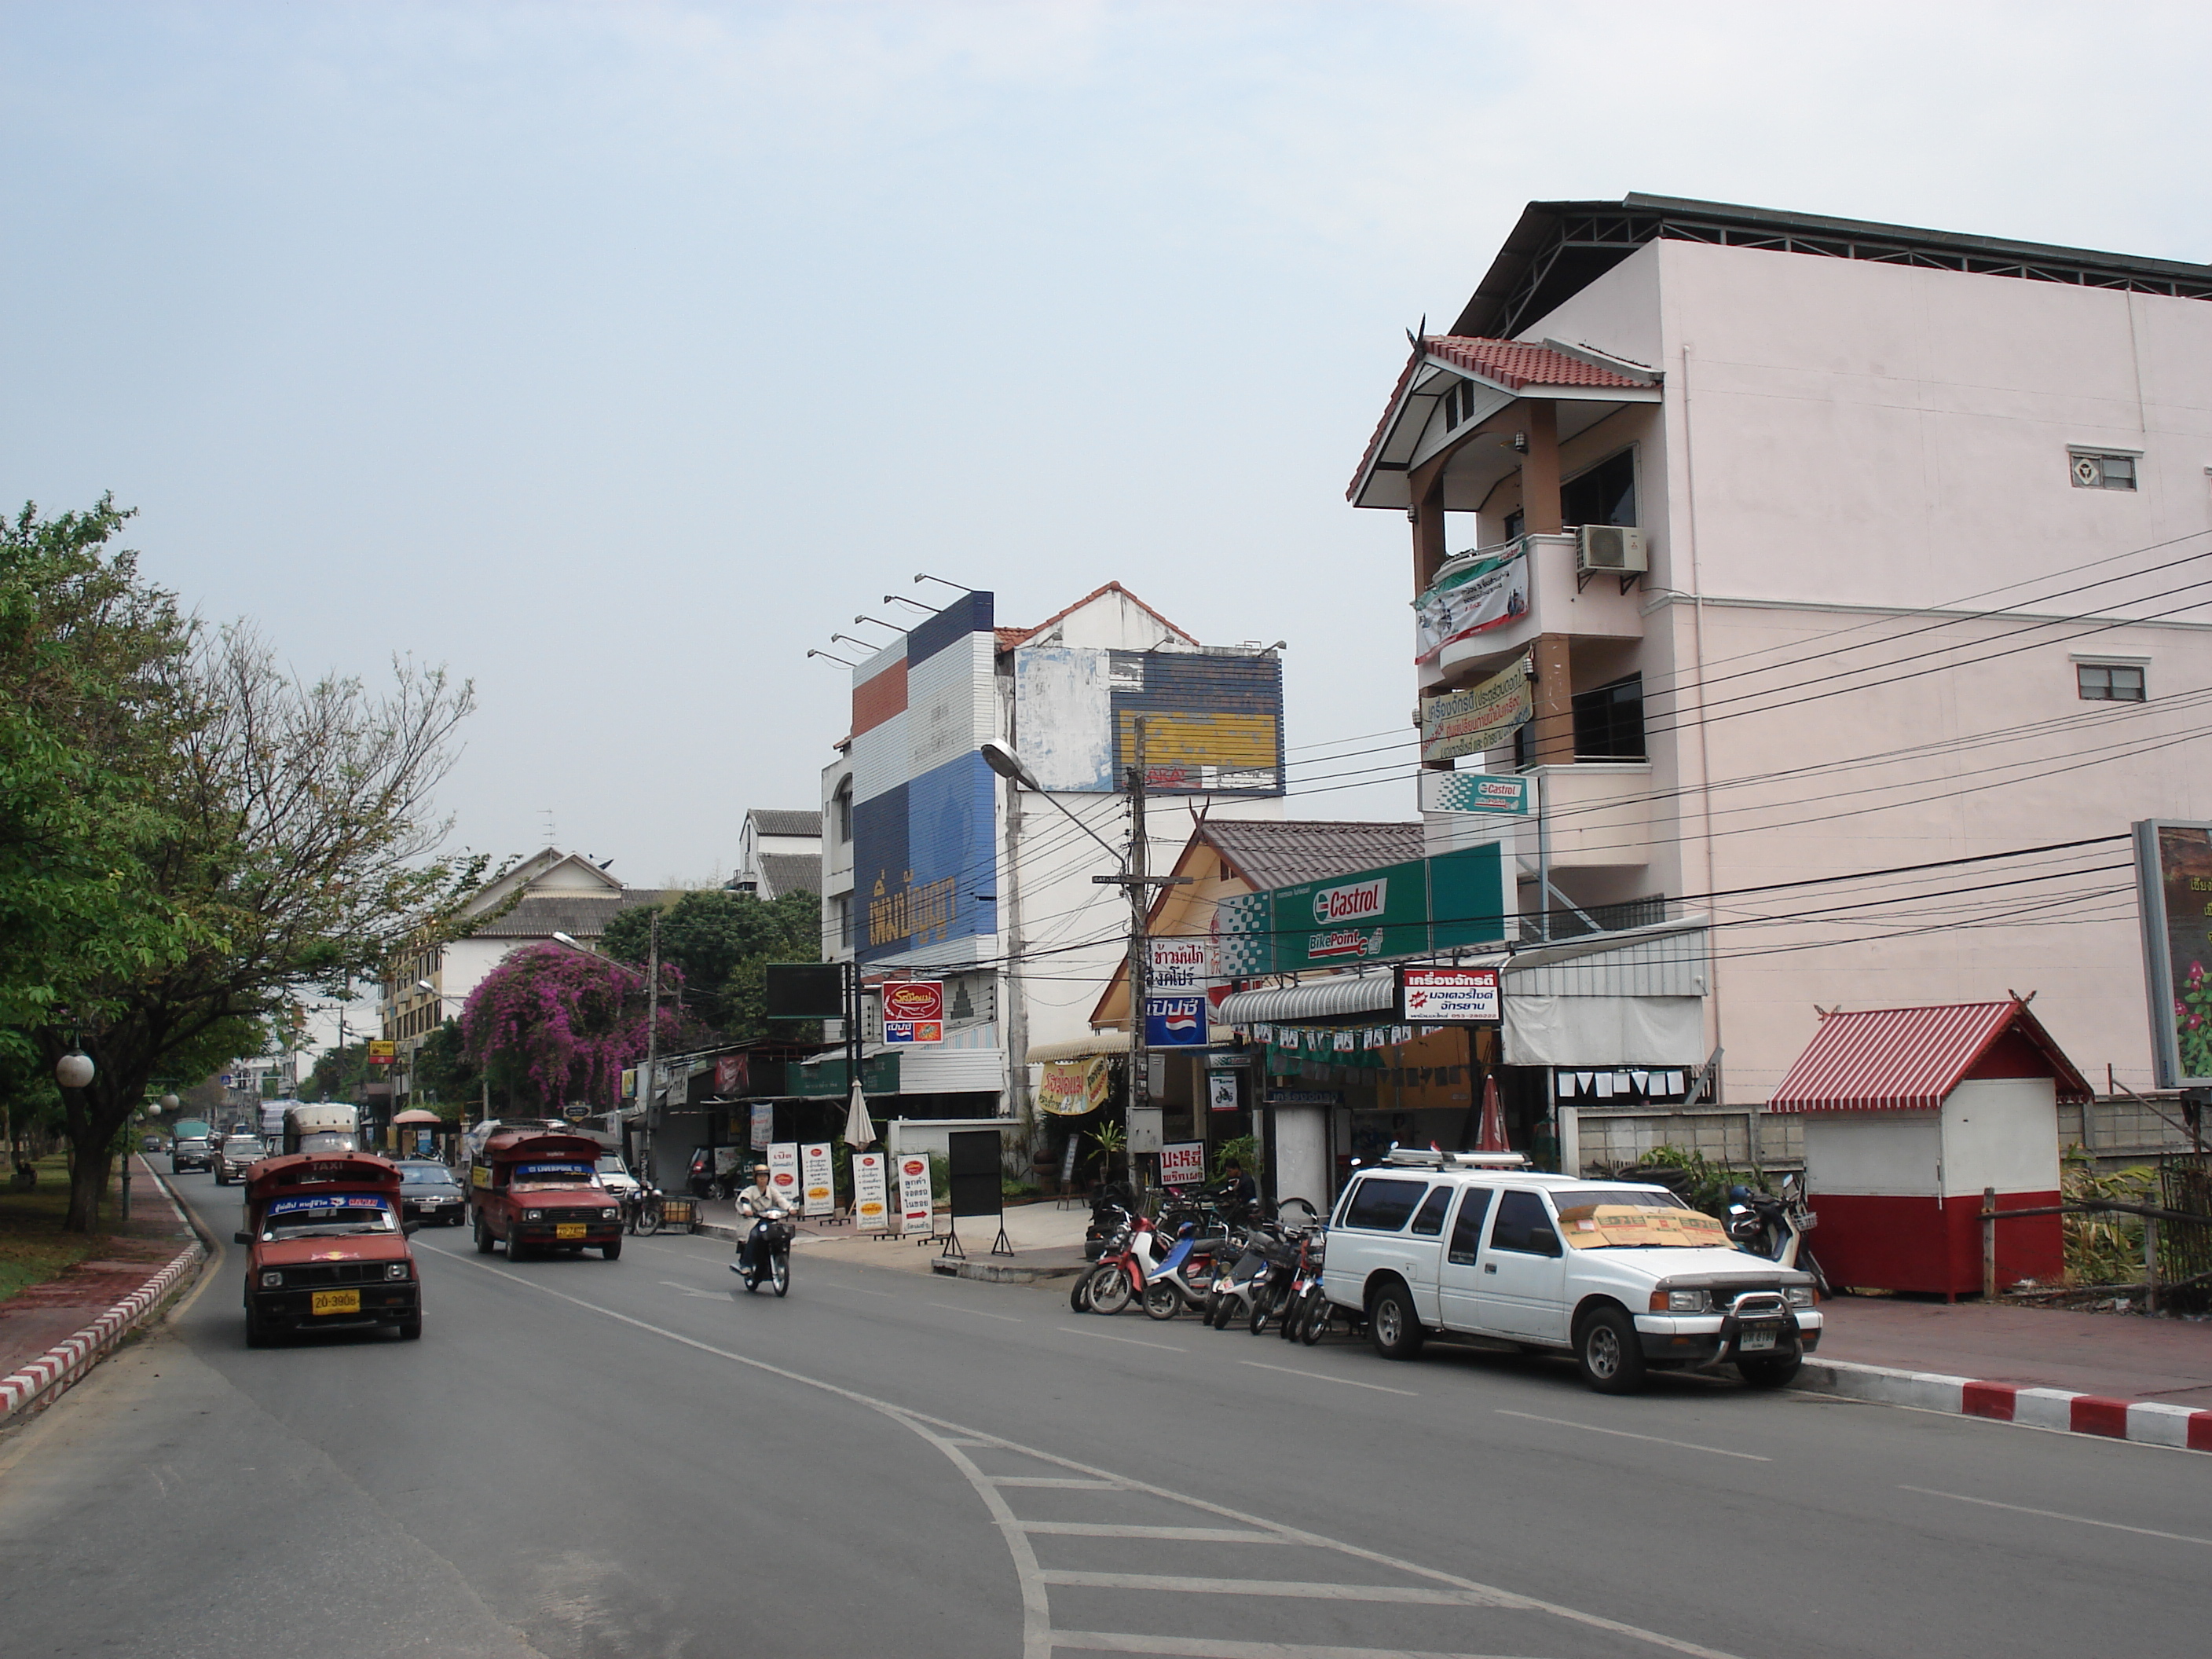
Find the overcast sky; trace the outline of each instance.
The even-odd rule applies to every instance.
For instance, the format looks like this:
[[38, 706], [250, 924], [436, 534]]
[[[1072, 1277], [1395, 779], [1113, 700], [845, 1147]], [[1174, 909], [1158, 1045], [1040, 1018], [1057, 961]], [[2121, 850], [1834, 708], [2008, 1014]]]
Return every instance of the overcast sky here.
[[[377, 672], [395, 652], [449, 665], [481, 697], [447, 795], [458, 843], [501, 854], [557, 840], [645, 885], [728, 873], [744, 807], [809, 805], [846, 717], [847, 676], [803, 654], [924, 570], [998, 592], [1001, 622], [1034, 621], [1114, 579], [1207, 641], [1284, 639], [1292, 750], [1403, 727], [1412, 701], [1404, 520], [1349, 509], [1341, 494], [1421, 316], [1449, 321], [1527, 200], [1647, 191], [2203, 261], [2212, 257], [2201, 76], [2212, 54], [2212, 7], [2052, 5], [924, 4], [8, 4], [0, 8], [0, 500], [58, 511], [115, 492], [149, 572], [210, 618], [256, 617], [304, 672]], [[1298, 816], [1412, 817], [1410, 782], [1295, 795]]]

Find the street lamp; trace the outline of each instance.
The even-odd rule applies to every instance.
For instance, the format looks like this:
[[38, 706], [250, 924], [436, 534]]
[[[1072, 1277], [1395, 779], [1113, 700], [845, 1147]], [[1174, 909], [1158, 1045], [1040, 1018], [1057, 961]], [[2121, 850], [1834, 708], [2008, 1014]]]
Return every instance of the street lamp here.
[[96, 1073], [96, 1067], [92, 1059], [80, 1049], [74, 1048], [59, 1058], [54, 1069], [57, 1084], [64, 1088], [82, 1089], [92, 1082]]

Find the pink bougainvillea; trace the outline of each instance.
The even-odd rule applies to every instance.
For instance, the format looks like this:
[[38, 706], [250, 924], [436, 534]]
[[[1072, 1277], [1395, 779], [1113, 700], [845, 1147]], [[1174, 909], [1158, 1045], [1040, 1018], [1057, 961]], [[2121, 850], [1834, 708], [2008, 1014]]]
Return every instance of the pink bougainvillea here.
[[[522, 1102], [551, 1111], [571, 1101], [609, 1105], [616, 1100], [621, 1072], [641, 1060], [647, 1051], [647, 997], [641, 973], [607, 959], [552, 943], [517, 952], [495, 968], [466, 999], [460, 1022], [466, 1054]], [[664, 963], [659, 1016], [661, 1052], [676, 1051], [682, 1034], [681, 972]]]

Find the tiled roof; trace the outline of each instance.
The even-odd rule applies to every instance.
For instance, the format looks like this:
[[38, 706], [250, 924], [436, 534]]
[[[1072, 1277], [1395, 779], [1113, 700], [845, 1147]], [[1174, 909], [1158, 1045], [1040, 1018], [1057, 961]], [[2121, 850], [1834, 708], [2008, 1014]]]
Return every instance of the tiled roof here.
[[759, 834], [783, 836], [820, 836], [822, 825], [822, 815], [819, 810], [787, 810], [749, 808], [747, 815]]
[[1457, 336], [1431, 336], [1423, 340], [1429, 355], [1515, 392], [1530, 386], [1635, 389], [1650, 386], [1650, 379], [1637, 379], [1541, 345], [1510, 341]]
[[1417, 860], [1423, 855], [1424, 826], [1420, 822], [1316, 821], [1279, 822], [1209, 818], [1200, 826], [1199, 836], [1224, 855], [1237, 874], [1257, 889], [1286, 886], [1334, 875]]
[[800, 891], [820, 894], [822, 860], [819, 854], [763, 854], [759, 857], [762, 898], [770, 899]]
[[478, 930], [472, 937], [514, 939], [548, 939], [557, 930], [586, 943], [600, 937], [607, 923], [618, 911], [641, 904], [663, 903], [672, 896], [663, 890], [625, 889], [605, 895], [550, 895], [526, 896], [512, 910]]
[[2062, 1102], [2078, 1103], [2091, 1098], [2091, 1088], [2022, 1003], [2008, 1001], [1830, 1013], [1769, 1101], [1770, 1109], [1804, 1111], [1934, 1110], [1994, 1047], [2014, 1031], [2046, 1062]]
[[1048, 629], [1074, 612], [1110, 592], [1119, 593], [1187, 643], [1197, 645], [1196, 638], [1178, 627], [1116, 580], [1108, 582], [1036, 625], [1026, 628], [996, 628], [997, 649], [1008, 650]]

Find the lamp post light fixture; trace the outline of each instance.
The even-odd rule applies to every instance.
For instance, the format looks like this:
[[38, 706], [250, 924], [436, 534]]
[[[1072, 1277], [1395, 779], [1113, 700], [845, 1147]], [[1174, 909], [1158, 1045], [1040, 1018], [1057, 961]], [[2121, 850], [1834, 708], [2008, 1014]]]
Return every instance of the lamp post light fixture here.
[[73, 1048], [60, 1057], [55, 1066], [55, 1079], [62, 1088], [82, 1089], [92, 1082], [96, 1073], [96, 1067], [92, 1059], [80, 1049]]
[[180, 1097], [172, 1091], [161, 1096], [158, 1104], [163, 1111], [173, 1113], [179, 1109], [182, 1103]]

